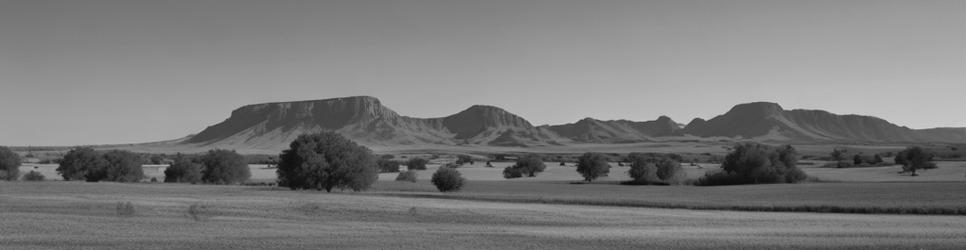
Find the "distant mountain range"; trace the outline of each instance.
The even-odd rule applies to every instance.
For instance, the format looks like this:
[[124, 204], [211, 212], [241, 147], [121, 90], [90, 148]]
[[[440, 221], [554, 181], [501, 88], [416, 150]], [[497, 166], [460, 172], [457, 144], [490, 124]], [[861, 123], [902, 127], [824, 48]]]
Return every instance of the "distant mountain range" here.
[[624, 120], [605, 121], [588, 118], [570, 124], [535, 126], [525, 119], [500, 108], [492, 106], [476, 105], [453, 115], [437, 118], [416, 118], [403, 116], [384, 106], [374, 97], [361, 96], [320, 100], [270, 103], [248, 105], [234, 110], [229, 118], [179, 142], [186, 145], [240, 149], [283, 149], [300, 134], [327, 130], [337, 132], [363, 145], [376, 146], [420, 145], [472, 145], [524, 147], [593, 143], [626, 143], [673, 139], [730, 138], [734, 139], [785, 142], [840, 142], [844, 143], [905, 142], [966, 142], [966, 128], [941, 128], [917, 130], [899, 126], [875, 117], [855, 115], [839, 115], [819, 110], [786, 110], [776, 103], [759, 102], [737, 105], [726, 113], [708, 120], [696, 119], [684, 126], [663, 115], [654, 121], [639, 122]]

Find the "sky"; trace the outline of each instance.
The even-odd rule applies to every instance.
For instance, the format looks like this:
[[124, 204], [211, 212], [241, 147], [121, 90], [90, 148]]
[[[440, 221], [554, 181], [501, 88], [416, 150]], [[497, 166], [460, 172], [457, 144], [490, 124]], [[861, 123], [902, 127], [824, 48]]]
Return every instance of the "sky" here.
[[787, 109], [823, 109], [834, 113], [872, 115], [911, 128], [966, 127], [966, 1], [813, 0], [670, 0], [666, 1], [556, 0], [346, 0], [342, 1], [144, 0], [0, 0], [0, 131], [0, 145], [64, 145], [137, 143], [181, 138], [227, 118], [234, 109], [247, 104], [369, 95], [401, 114], [416, 117], [443, 117], [477, 104], [496, 105], [525, 118], [535, 125], [569, 123], [584, 118], [650, 120], [664, 114], [683, 124], [696, 117], [708, 119], [724, 113], [736, 104], [757, 101], [777, 102]]

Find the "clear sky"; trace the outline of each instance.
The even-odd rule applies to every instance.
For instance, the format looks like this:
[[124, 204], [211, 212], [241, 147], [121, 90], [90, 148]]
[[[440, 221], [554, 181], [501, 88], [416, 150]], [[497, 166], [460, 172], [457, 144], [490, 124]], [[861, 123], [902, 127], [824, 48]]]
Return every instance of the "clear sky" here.
[[498, 105], [539, 125], [574, 122], [582, 118], [650, 120], [665, 114], [682, 123], [723, 113], [738, 102], [773, 101], [789, 108], [823, 109], [836, 113], [853, 113], [877, 116], [911, 128], [966, 126], [966, 1], [761, 0], [644, 1], [571, 0], [346, 0], [342, 1], [142, 0], [0, 0], [0, 131], [0, 145], [57, 145], [134, 143], [180, 138], [228, 118], [231, 110], [246, 104], [366, 95], [375, 96], [400, 114], [418, 117], [437, 117], [453, 114], [474, 104]]

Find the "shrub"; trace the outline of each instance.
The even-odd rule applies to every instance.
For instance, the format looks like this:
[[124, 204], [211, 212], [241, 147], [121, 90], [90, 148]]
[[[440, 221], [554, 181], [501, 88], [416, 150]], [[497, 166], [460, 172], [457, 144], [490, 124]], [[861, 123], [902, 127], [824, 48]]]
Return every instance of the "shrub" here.
[[748, 184], [781, 183], [795, 183], [803, 181], [808, 177], [797, 166], [797, 155], [795, 149], [790, 146], [775, 148], [761, 144], [750, 142], [737, 145], [726, 157], [721, 167], [723, 171], [719, 172], [710, 172], [697, 181], [697, 185], [725, 185]]
[[518, 168], [512, 167], [514, 166], [509, 166], [504, 169], [503, 174], [504, 178], [509, 179], [517, 178], [521, 178], [523, 176], [523, 172]]
[[629, 176], [633, 179], [632, 184], [650, 184], [658, 182], [663, 182], [669, 184], [675, 184], [683, 180], [685, 174], [679, 162], [667, 156], [657, 156], [637, 153], [633, 153], [628, 156], [628, 160], [632, 168], [628, 172]]
[[[106, 164], [99, 154], [90, 147], [78, 147], [73, 149], [72, 149], [61, 159], [58, 167], [56, 170], [66, 181], [77, 180], [86, 180], [90, 172], [99, 172]], [[92, 175], [91, 177], [97, 177]]]
[[200, 157], [200, 162], [205, 166], [202, 170], [202, 176], [201, 180], [206, 183], [217, 184], [239, 184], [251, 178], [250, 171], [244, 157], [233, 151], [218, 149], [208, 151], [208, 152]]
[[594, 180], [609, 173], [610, 166], [605, 155], [598, 153], [594, 153], [588, 152], [579, 157], [577, 165], [577, 171], [583, 176], [585, 180], [589, 182]]
[[399, 172], [399, 168], [401, 164], [401, 163], [384, 158], [379, 158], [377, 161], [378, 168], [380, 173], [390, 173]]
[[458, 155], [456, 164], [460, 165], [467, 164], [473, 165], [476, 162], [474, 162], [472, 157], [468, 155]]
[[406, 165], [408, 170], [427, 170], [426, 165], [428, 162], [428, 160], [421, 158], [417, 157], [415, 158], [411, 158], [411, 159], [407, 161]]
[[8, 148], [0, 146], [0, 180], [4, 180], [13, 181], [19, 179], [19, 168], [21, 164], [21, 160], [18, 154], [17, 154]]
[[28, 181], [43, 181], [45, 180], [45, 176], [41, 173], [36, 171], [31, 171], [29, 172], [23, 176], [23, 180]]
[[396, 178], [395, 181], [400, 181], [417, 182], [417, 172], [415, 171], [405, 171], [399, 173]]
[[164, 182], [169, 183], [190, 183], [195, 184], [201, 182], [203, 177], [202, 170], [204, 166], [193, 159], [180, 154], [178, 154], [175, 158], [173, 163], [164, 171], [165, 177]]
[[348, 188], [354, 191], [361, 191], [369, 188], [378, 178], [378, 168], [374, 157], [369, 149], [333, 132], [301, 135], [290, 144], [290, 148], [282, 152], [277, 171], [280, 186], [286, 186], [292, 189], [312, 189], [325, 190], [330, 193], [333, 188], [343, 189]]
[[440, 192], [446, 192], [457, 191], [461, 189], [464, 184], [465, 180], [457, 170], [450, 168], [439, 168], [433, 175], [431, 181], [437, 188]]
[[104, 153], [102, 156], [105, 164], [103, 168], [96, 172], [89, 173], [88, 181], [93, 177], [95, 180], [100, 180], [120, 182], [139, 182], [143, 177], [142, 160], [139, 155], [129, 151], [114, 150]]
[[135, 207], [134, 207], [133, 203], [129, 202], [118, 202], [116, 205], [116, 211], [119, 216], [131, 216], [135, 215], [136, 211]]
[[529, 154], [523, 156], [518, 159], [513, 167], [518, 169], [529, 177], [535, 177], [536, 173], [543, 172], [546, 168], [545, 164], [543, 163], [542, 159], [539, 155], [533, 154]]
[[937, 167], [935, 163], [932, 162], [935, 155], [921, 147], [915, 146], [906, 149], [897, 154], [896, 159], [897, 164], [900, 160], [903, 164], [903, 171], [900, 173], [911, 172], [912, 176], [917, 176], [916, 171], [920, 169], [933, 169]]

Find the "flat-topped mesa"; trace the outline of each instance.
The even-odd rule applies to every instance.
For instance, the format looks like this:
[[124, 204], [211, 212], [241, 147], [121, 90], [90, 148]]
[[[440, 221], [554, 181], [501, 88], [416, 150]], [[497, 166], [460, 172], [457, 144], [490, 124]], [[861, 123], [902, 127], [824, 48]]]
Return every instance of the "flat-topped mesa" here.
[[365, 96], [289, 102], [278, 102], [247, 105], [233, 111], [228, 119], [218, 124], [209, 127], [186, 141], [190, 143], [204, 142], [226, 138], [256, 126], [260, 126], [259, 130], [266, 132], [279, 128], [286, 130], [301, 126], [304, 127], [336, 130], [351, 124], [367, 123], [380, 119], [394, 120], [400, 117], [397, 113], [382, 105], [377, 98]]

